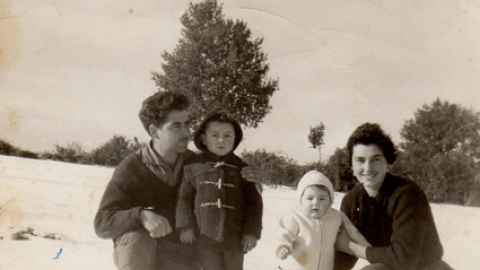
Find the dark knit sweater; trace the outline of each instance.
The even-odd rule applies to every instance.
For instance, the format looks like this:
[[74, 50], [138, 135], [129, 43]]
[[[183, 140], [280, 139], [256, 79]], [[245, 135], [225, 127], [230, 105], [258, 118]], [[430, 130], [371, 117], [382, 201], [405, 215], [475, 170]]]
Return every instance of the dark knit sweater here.
[[[410, 180], [387, 174], [378, 195], [374, 198], [369, 197], [362, 185], [358, 185], [347, 194], [342, 200], [341, 209], [365, 237], [373, 247], [368, 247], [366, 251], [367, 259], [370, 263], [381, 263], [393, 270], [410, 270], [423, 269], [442, 258], [443, 252], [428, 200], [425, 194], [418, 185]], [[351, 269], [358, 259], [343, 253], [337, 252], [335, 269], [341, 270], [346, 269]]]
[[[158, 214], [168, 219], [172, 228], [175, 228], [175, 209], [177, 189], [181, 181], [177, 181], [178, 185], [172, 186], [168, 185], [166, 180], [159, 177], [143, 164], [137, 155], [132, 154], [121, 162], [116, 168], [110, 181], [107, 186], [94, 221], [95, 230], [98, 236], [104, 238], [116, 238], [126, 232], [134, 230], [142, 226], [139, 211], [146, 207], [150, 207]], [[179, 241], [177, 234], [173, 232], [163, 238], [172, 241]]]

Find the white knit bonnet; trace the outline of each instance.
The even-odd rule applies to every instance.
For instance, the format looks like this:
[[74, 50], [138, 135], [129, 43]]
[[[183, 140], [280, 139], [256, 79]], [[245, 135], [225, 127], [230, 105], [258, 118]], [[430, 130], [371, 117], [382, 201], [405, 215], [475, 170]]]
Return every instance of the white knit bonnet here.
[[329, 191], [332, 203], [334, 200], [334, 190], [331, 181], [323, 174], [315, 170], [314, 170], [307, 172], [300, 180], [297, 186], [297, 190], [296, 191], [299, 199], [301, 199], [306, 188], [313, 185], [318, 185], [325, 186]]

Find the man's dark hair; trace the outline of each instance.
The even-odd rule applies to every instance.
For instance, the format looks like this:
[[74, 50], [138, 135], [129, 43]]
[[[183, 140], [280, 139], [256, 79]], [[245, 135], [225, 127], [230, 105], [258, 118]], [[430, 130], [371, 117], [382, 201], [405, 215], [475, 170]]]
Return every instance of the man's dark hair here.
[[381, 128], [379, 124], [373, 123], [366, 123], [361, 125], [353, 132], [348, 141], [347, 145], [349, 156], [349, 161], [352, 166], [353, 147], [360, 144], [366, 145], [373, 144], [379, 147], [385, 157], [388, 164], [392, 165], [395, 161], [397, 157], [397, 150], [390, 136], [385, 133]]
[[151, 96], [147, 98], [143, 101], [142, 106], [139, 113], [139, 117], [142, 124], [146, 131], [149, 133], [149, 128], [151, 124], [153, 124], [158, 127], [162, 127], [165, 122], [167, 116], [171, 111], [176, 110], [185, 110], [189, 107], [190, 103], [188, 97], [182, 94], [178, 94], [173, 92], [163, 91], [162, 92], [158, 92]]

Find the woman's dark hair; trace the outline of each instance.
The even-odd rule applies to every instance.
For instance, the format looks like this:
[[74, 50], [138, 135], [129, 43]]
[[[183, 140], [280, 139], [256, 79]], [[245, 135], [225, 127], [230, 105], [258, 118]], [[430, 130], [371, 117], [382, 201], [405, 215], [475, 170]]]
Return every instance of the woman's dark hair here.
[[379, 147], [385, 157], [388, 164], [392, 165], [395, 161], [397, 157], [397, 150], [390, 136], [385, 133], [381, 128], [379, 124], [373, 123], [366, 123], [359, 126], [352, 134], [348, 140], [347, 146], [349, 155], [349, 161], [351, 166], [352, 164], [353, 147], [359, 144], [367, 145], [373, 144]]
[[139, 117], [142, 124], [146, 131], [149, 133], [149, 128], [151, 124], [153, 124], [158, 127], [161, 127], [164, 123], [168, 114], [174, 110], [185, 110], [189, 107], [190, 103], [186, 95], [163, 91], [155, 94], [149, 97], [143, 101], [142, 106], [139, 113]]

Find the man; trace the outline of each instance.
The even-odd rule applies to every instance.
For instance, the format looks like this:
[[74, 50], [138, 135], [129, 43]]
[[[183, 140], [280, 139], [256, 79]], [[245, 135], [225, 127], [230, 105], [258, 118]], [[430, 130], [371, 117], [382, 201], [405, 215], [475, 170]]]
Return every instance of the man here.
[[[190, 102], [186, 96], [169, 92], [159, 92], [145, 99], [139, 114], [141, 122], [151, 138], [149, 144], [123, 160], [114, 171], [112, 178], [107, 186], [94, 221], [95, 231], [99, 237], [113, 239], [114, 245], [114, 262], [119, 270], [200, 270], [196, 253], [192, 245], [182, 244], [173, 228], [175, 228], [175, 209], [178, 189], [183, 171], [183, 163], [196, 154], [186, 149], [190, 138], [190, 122], [187, 110]], [[242, 174], [248, 181], [261, 182], [261, 173], [256, 165], [243, 168]]]
[[367, 270], [451, 270], [450, 266], [442, 261], [443, 251], [427, 197], [420, 187], [410, 180], [392, 175], [388, 171], [396, 159], [396, 149], [390, 137], [384, 133], [378, 124], [365, 123], [357, 128], [350, 137], [347, 144], [351, 165], [355, 176], [361, 184], [353, 188], [342, 200], [341, 209], [364, 236], [372, 246], [365, 246], [351, 242], [347, 243], [354, 257], [345, 253], [337, 252], [336, 256], [335, 269], [339, 270], [350, 269], [354, 266], [358, 258], [362, 258], [372, 263], [362, 269]]

